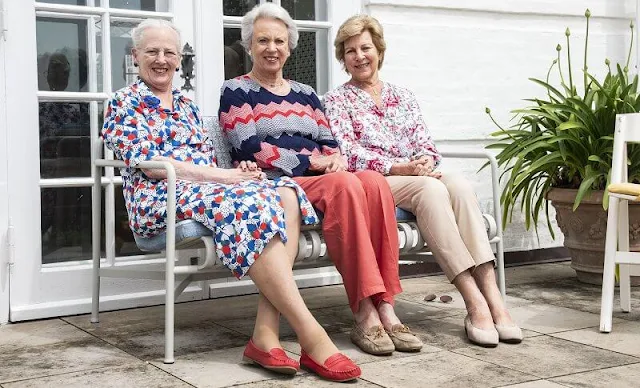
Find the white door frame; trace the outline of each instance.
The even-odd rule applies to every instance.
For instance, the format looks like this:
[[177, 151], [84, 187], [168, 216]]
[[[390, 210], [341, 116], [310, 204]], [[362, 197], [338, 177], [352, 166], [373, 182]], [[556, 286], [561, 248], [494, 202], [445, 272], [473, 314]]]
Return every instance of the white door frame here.
[[[7, 148], [7, 171], [9, 215], [14, 227], [15, 263], [11, 272], [9, 321], [16, 321], [90, 312], [91, 302], [91, 261], [46, 265], [42, 265], [40, 197], [39, 123], [38, 99], [46, 95], [38, 92], [36, 51], [37, 53], [35, 6], [34, 0], [5, 0], [9, 16], [8, 21], [11, 35], [19, 38], [6, 41], [6, 57], [17, 59], [6, 62], [6, 86], [11, 93], [6, 105], [7, 116], [6, 142]], [[101, 283], [101, 310], [125, 308], [162, 303], [164, 299], [164, 286], [162, 282], [140, 280], [104, 278]], [[103, 52], [104, 90], [96, 90], [97, 86], [89, 86], [90, 93], [77, 93], [69, 100], [78, 101], [78, 94], [88, 102], [110, 95], [110, 58]], [[180, 7], [176, 7], [175, 20], [183, 26], [184, 38], [192, 42], [191, 23], [193, 2], [180, 0]], [[196, 300], [206, 296], [208, 291], [202, 283], [194, 283], [184, 291], [179, 300]], [[91, 56], [93, 42], [89, 44], [89, 65], [94, 66], [96, 57]], [[56, 100], [62, 92], [47, 92], [46, 98]], [[48, 14], [64, 6], [46, 4]], [[98, 85], [90, 71], [88, 85]], [[138, 11], [126, 14], [140, 16], [146, 13]], [[109, 48], [109, 42], [103, 39], [102, 47]], [[98, 130], [92, 127], [92, 136], [97, 137]], [[120, 188], [116, 185], [115, 194], [121, 195]], [[71, 5], [69, 9], [65, 14], [72, 14]], [[55, 187], [63, 184], [54, 182]], [[95, 4], [100, 4], [99, 0], [94, 0]]]
[[[7, 323], [9, 318], [9, 246], [8, 223], [9, 223], [8, 214], [9, 207], [8, 196], [7, 163], [8, 159], [6, 156], [8, 151], [7, 142], [6, 101], [5, 74], [5, 39], [8, 39], [3, 30], [4, 26], [0, 24], [0, 154], [5, 156], [0, 158], [0, 324]], [[0, 0], [0, 23], [5, 23], [6, 19], [4, 11], [4, 0]]]

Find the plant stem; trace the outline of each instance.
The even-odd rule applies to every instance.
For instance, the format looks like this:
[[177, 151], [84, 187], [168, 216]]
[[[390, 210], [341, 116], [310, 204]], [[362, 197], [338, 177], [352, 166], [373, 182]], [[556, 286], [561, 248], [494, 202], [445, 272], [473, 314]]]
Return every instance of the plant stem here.
[[[565, 84], [565, 82], [562, 71], [561, 64], [560, 53], [560, 49], [557, 48], [557, 57], [558, 67], [560, 78], [562, 84]], [[557, 47], [560, 47], [559, 43]]]
[[626, 63], [625, 68], [629, 69], [628, 68], [630, 61], [631, 54], [634, 40], [634, 35], [633, 30], [634, 32], [634, 25], [632, 21], [630, 25], [631, 35], [631, 41], [628, 54]]
[[568, 62], [569, 82], [571, 96], [573, 96], [573, 89], [572, 72], [571, 65], [570, 50], [569, 29], [567, 28], [566, 36], [567, 44], [567, 56]]
[[588, 91], [587, 86], [587, 78], [588, 80], [587, 73], [588, 68], [587, 65], [587, 53], [588, 49], [589, 27], [589, 22], [590, 18], [588, 15], [586, 18], [586, 34], [585, 38], [584, 59], [584, 69], [583, 67], [584, 75], [583, 73], [584, 79], [584, 93], [585, 99]]
[[[546, 82], [548, 85], [549, 81], [550, 74], [553, 68], [558, 62], [557, 60], [554, 60], [549, 68], [548, 73], [547, 71]], [[550, 91], [547, 87], [547, 91], [550, 102], [552, 100], [550, 92]]]

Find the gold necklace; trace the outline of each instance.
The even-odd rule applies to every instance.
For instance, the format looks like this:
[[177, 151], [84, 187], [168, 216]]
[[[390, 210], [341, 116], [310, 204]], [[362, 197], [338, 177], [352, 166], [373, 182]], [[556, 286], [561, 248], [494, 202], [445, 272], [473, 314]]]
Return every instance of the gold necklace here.
[[353, 85], [358, 88], [365, 91], [369, 90], [373, 95], [377, 97], [379, 94], [376, 89], [377, 87], [380, 83], [379, 79], [375, 84], [372, 85], [367, 87], [359, 86], [354, 82], [352, 82]]
[[282, 79], [278, 82], [274, 83], [267, 82], [259, 78], [255, 73], [251, 72], [250, 71], [250, 76], [254, 78], [258, 83], [266, 85], [271, 88], [274, 88], [283, 86], [284, 82], [284, 79]]

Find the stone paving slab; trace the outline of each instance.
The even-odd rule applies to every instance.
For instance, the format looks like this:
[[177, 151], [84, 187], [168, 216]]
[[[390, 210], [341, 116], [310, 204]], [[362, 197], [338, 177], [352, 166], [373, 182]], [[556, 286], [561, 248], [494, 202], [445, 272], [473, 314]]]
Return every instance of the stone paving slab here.
[[511, 267], [505, 268], [505, 282], [508, 287], [523, 284], [545, 282], [552, 282], [564, 279], [575, 279], [576, 277], [575, 271], [570, 267], [570, 261], [544, 264], [540, 265], [528, 265]]
[[[426, 344], [420, 353], [399, 353], [383, 357], [369, 355], [359, 350], [348, 338], [353, 320], [342, 285], [302, 289], [301, 293], [314, 314], [327, 330], [338, 347], [362, 367], [364, 377], [354, 384], [360, 387], [497, 387], [532, 388], [583, 387], [636, 387], [640, 377], [640, 287], [632, 290], [632, 314], [616, 311], [612, 334], [598, 333], [599, 319], [600, 287], [578, 283], [568, 263], [506, 268], [508, 289], [507, 301], [512, 315], [524, 330], [525, 340], [521, 345], [500, 344], [496, 349], [484, 349], [469, 343], [464, 334], [463, 319], [466, 313], [460, 295], [443, 275], [403, 280], [404, 293], [398, 296], [397, 313]], [[101, 313], [101, 324], [91, 325], [88, 315], [22, 323], [0, 327], [0, 388], [65, 386], [74, 387], [244, 387], [252, 388], [295, 387], [323, 388], [336, 385], [303, 371], [294, 377], [284, 377], [241, 362], [242, 352], [253, 328], [258, 297], [251, 295], [176, 304], [176, 363], [168, 366], [162, 363], [164, 347], [164, 308], [160, 306]], [[292, 357], [299, 358], [300, 349], [291, 330], [283, 319], [282, 344]], [[427, 293], [448, 294], [454, 298], [452, 303], [424, 302]]]
[[[599, 315], [552, 305], [536, 303], [509, 309], [512, 317], [522, 328], [532, 330], [541, 333], [547, 334], [599, 326]], [[614, 323], [622, 320], [615, 320]]]
[[614, 322], [611, 333], [601, 333], [598, 327], [552, 334], [552, 336], [579, 343], [624, 354], [640, 357], [640, 323], [636, 322], [622, 321]]
[[583, 373], [565, 376], [552, 379], [552, 381], [567, 387], [584, 388], [597, 388], [604, 387], [627, 388], [638, 388], [640, 379], [640, 364], [634, 364], [623, 366], [596, 370]]
[[[100, 324], [90, 324], [88, 315], [66, 318], [67, 321], [117, 347], [145, 361], [162, 358], [164, 354], [164, 308], [160, 306], [147, 308], [100, 313]], [[183, 303], [176, 305], [175, 334], [175, 356], [179, 357], [189, 354], [244, 345], [250, 337], [215, 324], [212, 316], [221, 316], [225, 312], [211, 313], [219, 308], [212, 303], [193, 302], [195, 303]], [[229, 316], [237, 316], [237, 312], [232, 309], [225, 298], [220, 301], [229, 308]], [[241, 319], [253, 321], [255, 316], [255, 308], [252, 315]], [[142, 314], [139, 310], [143, 310], [147, 314]]]
[[245, 384], [234, 386], [234, 388], [327, 388], [339, 386], [340, 387], [352, 387], [350, 386], [361, 388], [379, 388], [380, 386], [361, 379], [356, 382], [336, 383], [320, 379], [314, 376], [307, 375], [305, 376], [297, 376], [293, 379], [289, 381], [283, 380], [267, 380], [254, 383]]
[[610, 351], [596, 348], [544, 335], [526, 339], [519, 345], [500, 344], [496, 349], [487, 349], [476, 346], [457, 349], [452, 351], [466, 356], [525, 373], [540, 378], [548, 378], [598, 369], [624, 365], [640, 362], [640, 359]]
[[488, 387], [504, 385], [533, 380], [534, 376], [524, 373], [447, 351], [427, 353], [405, 358], [398, 358], [362, 365], [364, 379], [384, 387], [395, 388], [421, 388], [428, 387], [432, 388], [443, 387], [451, 388]]
[[4, 388], [30, 388], [53, 387], [78, 388], [94, 387], [107, 388], [139, 387], [168, 388], [185, 388], [192, 387], [179, 379], [153, 366], [143, 362], [138, 362], [131, 365], [119, 367], [94, 369], [94, 370], [72, 373], [20, 381], [3, 385]]
[[[600, 315], [601, 287], [596, 285], [585, 284], [577, 281], [575, 277], [563, 279], [516, 285], [507, 288], [508, 295], [531, 300], [537, 303], [541, 303], [564, 307]], [[620, 307], [619, 290], [615, 289], [613, 309], [613, 317], [640, 322], [640, 287], [632, 287], [631, 296], [631, 312], [627, 313], [623, 312]]]
[[136, 358], [120, 350], [109, 345], [103, 341], [58, 319], [22, 323], [14, 325], [7, 325], [0, 328], [0, 383], [4, 384], [14, 381], [62, 374], [104, 367], [124, 365], [139, 362]]
[[[242, 362], [242, 354], [245, 346], [207, 352], [188, 354], [181, 357], [173, 364], [165, 364], [160, 361], [152, 361], [153, 365], [190, 384], [200, 388], [217, 388], [263, 381], [267, 380], [292, 381], [296, 376], [283, 376], [266, 370], [260, 367]], [[289, 357], [296, 357], [296, 355], [289, 353]]]
[[508, 385], [500, 388], [566, 388], [566, 386], [558, 384], [548, 380], [540, 379], [542, 380], [537, 380], [524, 383], [515, 384], [513, 385]]

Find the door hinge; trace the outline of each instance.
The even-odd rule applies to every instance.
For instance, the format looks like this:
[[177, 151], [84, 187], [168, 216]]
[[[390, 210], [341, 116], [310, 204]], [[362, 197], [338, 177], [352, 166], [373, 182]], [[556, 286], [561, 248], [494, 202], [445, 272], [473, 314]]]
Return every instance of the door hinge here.
[[8, 250], [8, 265], [10, 272], [15, 263], [15, 231], [11, 219], [9, 219], [8, 232], [7, 230]]
[[5, 8], [4, 0], [0, 0], [0, 35], [5, 42], [8, 29], [7, 26], [7, 12]]

